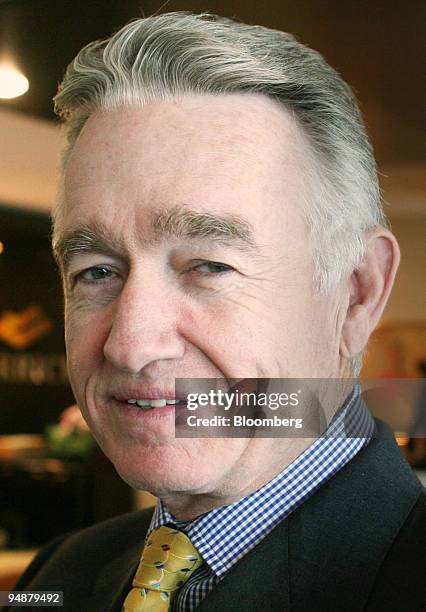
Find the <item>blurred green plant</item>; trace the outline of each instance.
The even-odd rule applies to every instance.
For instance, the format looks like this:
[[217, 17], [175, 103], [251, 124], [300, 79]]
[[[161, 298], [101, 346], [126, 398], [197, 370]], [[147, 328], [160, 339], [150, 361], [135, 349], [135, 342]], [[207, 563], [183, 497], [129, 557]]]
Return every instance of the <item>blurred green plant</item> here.
[[62, 413], [58, 424], [52, 424], [46, 427], [45, 434], [49, 455], [53, 457], [64, 459], [76, 459], [85, 460], [90, 457], [96, 447], [96, 443], [85, 422], [82, 417], [79, 409], [77, 405], [72, 405]]
[[59, 458], [76, 459], [87, 459], [91, 454], [95, 447], [95, 442], [92, 435], [89, 432], [85, 432], [75, 429], [68, 433], [63, 431], [60, 425], [51, 425], [46, 428], [45, 433], [48, 447], [49, 455]]

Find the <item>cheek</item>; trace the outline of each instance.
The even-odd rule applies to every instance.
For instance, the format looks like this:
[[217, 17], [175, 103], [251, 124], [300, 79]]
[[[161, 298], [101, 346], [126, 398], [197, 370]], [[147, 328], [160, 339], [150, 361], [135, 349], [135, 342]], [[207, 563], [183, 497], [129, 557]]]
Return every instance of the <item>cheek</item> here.
[[71, 383], [74, 390], [76, 381], [79, 386], [84, 385], [87, 379], [93, 371], [103, 360], [103, 350], [109, 331], [109, 321], [108, 317], [93, 316], [79, 311], [74, 312], [66, 308], [65, 313], [65, 340], [67, 355], [68, 369]]
[[219, 376], [223, 375], [230, 378], [256, 377], [256, 347], [253, 342], [253, 327], [247, 312], [238, 308], [236, 304], [225, 303], [206, 306], [193, 307], [184, 311], [180, 323], [180, 333], [191, 346], [195, 347], [201, 352], [208, 362], [216, 367]]

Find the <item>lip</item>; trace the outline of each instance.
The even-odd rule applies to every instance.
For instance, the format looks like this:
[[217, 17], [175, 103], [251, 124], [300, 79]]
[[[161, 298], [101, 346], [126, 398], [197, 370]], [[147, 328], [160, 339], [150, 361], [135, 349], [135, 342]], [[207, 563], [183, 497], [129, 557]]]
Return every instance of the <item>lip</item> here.
[[174, 416], [174, 405], [167, 405], [163, 407], [146, 409], [138, 407], [137, 405], [128, 404], [125, 402], [117, 402], [118, 407], [121, 412], [130, 416], [137, 418], [142, 418], [144, 419], [155, 416], [155, 418], [169, 418], [173, 414]]
[[159, 399], [170, 400], [182, 400], [186, 401], [188, 395], [184, 394], [176, 394], [174, 389], [172, 390], [164, 390], [157, 388], [140, 385], [135, 385], [112, 390], [109, 394], [112, 398], [119, 402], [125, 402], [130, 399], [150, 399], [155, 400]]
[[161, 421], [165, 421], [174, 422], [180, 412], [186, 411], [186, 404], [168, 405], [161, 407], [145, 409], [141, 408], [134, 404], [128, 404], [124, 399], [124, 401], [113, 398], [109, 403], [109, 407], [114, 409], [114, 412], [122, 418], [136, 424], [136, 423], [145, 424], [148, 422]]

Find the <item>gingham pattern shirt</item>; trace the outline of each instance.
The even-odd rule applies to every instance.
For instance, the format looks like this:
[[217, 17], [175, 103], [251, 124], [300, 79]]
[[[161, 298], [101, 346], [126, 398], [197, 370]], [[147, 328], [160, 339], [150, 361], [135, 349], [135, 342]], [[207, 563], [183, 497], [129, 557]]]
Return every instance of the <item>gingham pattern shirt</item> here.
[[172, 524], [186, 533], [205, 561], [177, 594], [172, 605], [173, 612], [192, 612], [229, 570], [236, 563], [251, 550], [279, 523], [283, 520], [356, 455], [370, 440], [374, 432], [375, 424], [362, 399], [360, 384], [356, 383], [352, 392], [342, 408], [338, 411], [323, 435], [304, 451], [280, 473], [260, 488], [235, 503], [217, 508], [201, 515], [191, 522], [178, 521], [167, 509], [162, 502], [158, 501], [147, 536], [156, 528], [166, 524]]

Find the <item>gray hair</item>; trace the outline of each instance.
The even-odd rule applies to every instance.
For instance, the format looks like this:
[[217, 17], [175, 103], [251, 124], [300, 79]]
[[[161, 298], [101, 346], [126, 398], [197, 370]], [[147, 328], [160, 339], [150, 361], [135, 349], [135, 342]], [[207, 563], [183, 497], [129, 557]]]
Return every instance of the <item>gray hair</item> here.
[[[260, 26], [248, 25], [206, 13], [197, 15], [186, 12], [175, 12], [136, 20], [128, 24], [107, 40], [93, 42], [82, 49], [68, 68], [55, 100], [55, 110], [65, 121], [68, 143], [63, 155], [64, 168], [77, 138], [87, 119], [97, 110], [106, 110], [129, 104], [143, 105], [149, 102], [187, 94], [224, 94], [232, 92], [260, 93], [270, 97], [290, 111], [310, 144], [316, 188], [308, 204], [301, 202], [301, 211], [310, 233], [314, 268], [314, 287], [316, 295], [328, 295], [360, 265], [365, 252], [365, 232], [372, 227], [390, 227], [381, 207], [380, 194], [374, 157], [355, 98], [350, 88], [319, 53], [301, 44], [290, 34]], [[362, 366], [362, 352], [349, 360], [353, 376], [358, 377]], [[61, 212], [59, 203], [53, 219]]]

